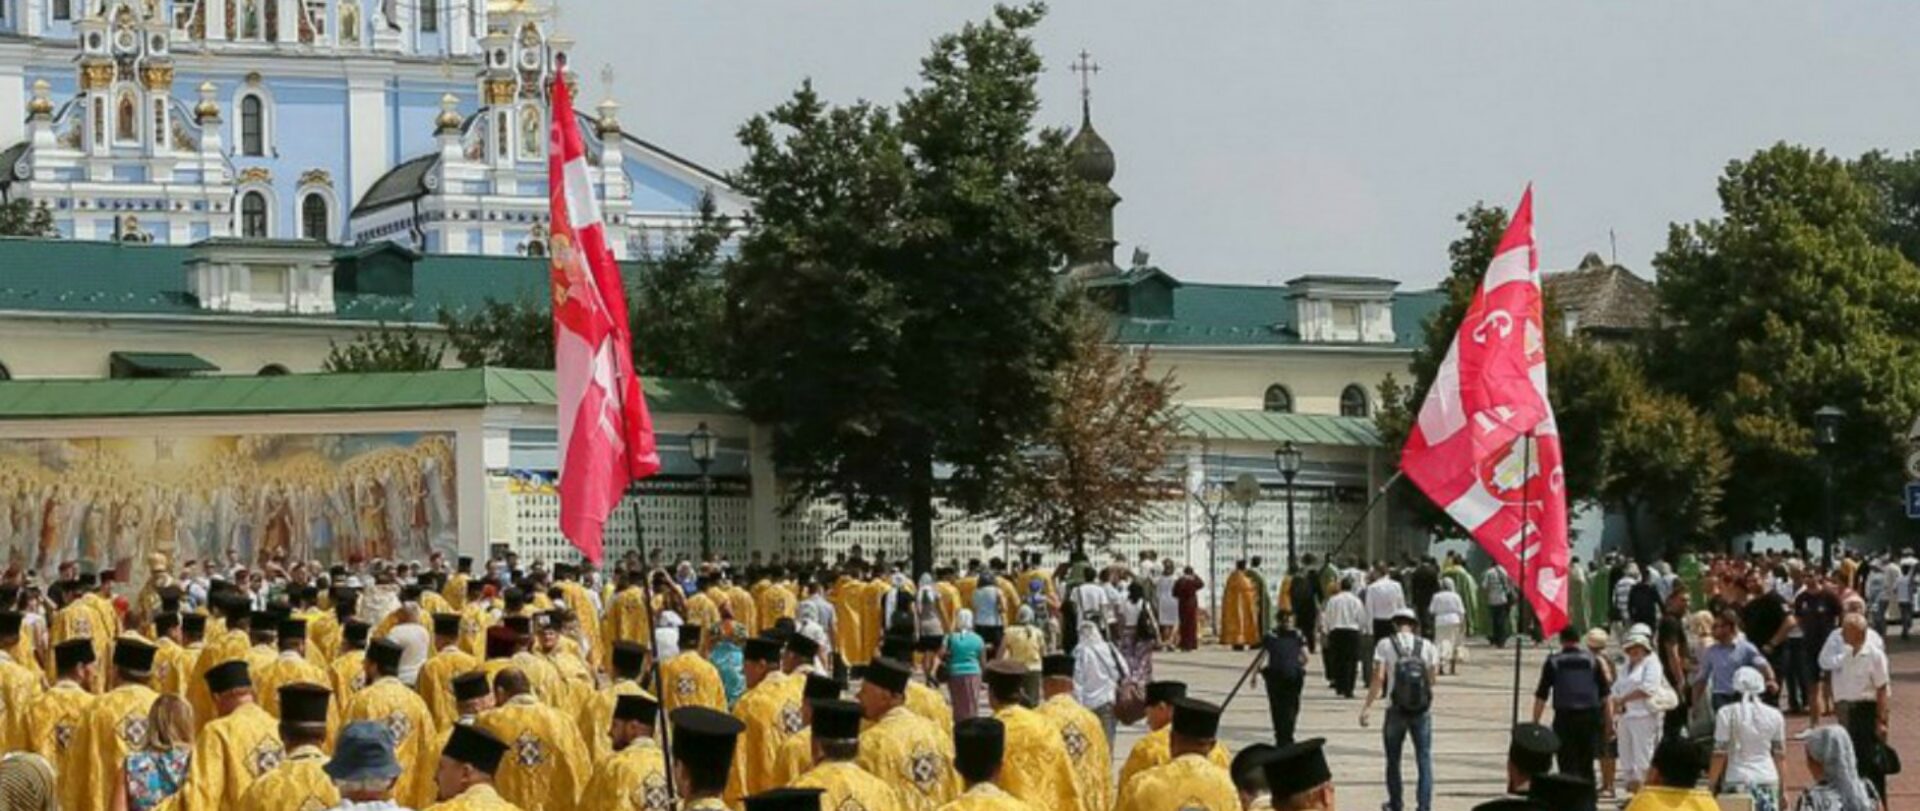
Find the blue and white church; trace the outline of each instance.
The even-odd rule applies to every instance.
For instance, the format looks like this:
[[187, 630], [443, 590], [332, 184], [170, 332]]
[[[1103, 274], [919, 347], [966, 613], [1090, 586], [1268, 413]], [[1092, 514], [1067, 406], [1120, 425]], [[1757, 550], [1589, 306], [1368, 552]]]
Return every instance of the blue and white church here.
[[[50, 209], [63, 238], [187, 245], [214, 239], [313, 240], [346, 245], [391, 242], [425, 254], [540, 255], [546, 246], [546, 83], [573, 43], [553, 30], [553, 9], [541, 0], [0, 0], [0, 200], [29, 199]], [[703, 196], [724, 216], [742, 216], [749, 205], [720, 175], [624, 132], [611, 99], [580, 115], [615, 251], [623, 259], [647, 257], [695, 223]]]

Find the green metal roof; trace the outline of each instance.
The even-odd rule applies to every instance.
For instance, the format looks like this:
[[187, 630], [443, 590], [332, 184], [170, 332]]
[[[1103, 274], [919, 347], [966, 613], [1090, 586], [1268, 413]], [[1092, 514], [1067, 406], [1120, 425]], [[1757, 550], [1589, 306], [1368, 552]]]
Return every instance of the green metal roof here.
[[[0, 382], [0, 420], [179, 416], [233, 414], [276, 414], [467, 409], [496, 405], [552, 405], [555, 401], [553, 372], [478, 368], [421, 372], [313, 374], [250, 377], [236, 376], [156, 379], [34, 380]], [[740, 406], [723, 385], [705, 380], [650, 378], [644, 381], [649, 407], [661, 413], [729, 414], [738, 412]]]
[[[1122, 343], [1170, 346], [1281, 346], [1301, 344], [1296, 329], [1291, 291], [1283, 286], [1216, 284], [1186, 282], [1173, 289], [1173, 317], [1164, 319], [1121, 316], [1113, 319], [1114, 339]], [[1444, 303], [1444, 296], [1437, 291], [1395, 292], [1391, 302], [1395, 341], [1386, 348], [1411, 349], [1424, 344], [1423, 326], [1427, 318]]]
[[1283, 413], [1182, 405], [1176, 407], [1176, 417], [1181, 435], [1195, 438], [1279, 443], [1289, 441], [1311, 445], [1376, 448], [1384, 445], [1372, 419], [1326, 415]]
[[117, 368], [124, 367], [133, 371], [153, 373], [185, 373], [219, 371], [218, 366], [192, 353], [186, 352], [159, 352], [115, 351], [110, 353], [110, 362]]

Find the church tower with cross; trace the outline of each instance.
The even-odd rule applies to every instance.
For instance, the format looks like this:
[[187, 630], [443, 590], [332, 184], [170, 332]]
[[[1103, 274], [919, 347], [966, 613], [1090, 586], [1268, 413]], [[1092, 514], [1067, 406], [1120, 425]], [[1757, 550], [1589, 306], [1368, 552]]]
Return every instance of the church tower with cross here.
[[1068, 145], [1071, 167], [1076, 176], [1092, 186], [1096, 197], [1093, 210], [1084, 228], [1087, 238], [1069, 259], [1069, 274], [1076, 279], [1090, 279], [1118, 275], [1122, 270], [1114, 263], [1114, 251], [1118, 243], [1114, 236], [1113, 213], [1122, 198], [1110, 186], [1117, 170], [1113, 150], [1092, 126], [1090, 108], [1091, 80], [1102, 69], [1084, 49], [1070, 68], [1080, 77], [1083, 118], [1080, 127]]

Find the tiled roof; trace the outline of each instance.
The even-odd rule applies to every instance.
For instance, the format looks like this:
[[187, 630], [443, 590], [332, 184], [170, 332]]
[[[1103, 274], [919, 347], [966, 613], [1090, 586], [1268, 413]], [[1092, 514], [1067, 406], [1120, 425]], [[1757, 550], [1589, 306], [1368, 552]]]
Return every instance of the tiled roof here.
[[[1122, 343], [1173, 346], [1277, 346], [1301, 344], [1293, 320], [1295, 311], [1286, 286], [1215, 284], [1187, 282], [1174, 289], [1173, 317], [1169, 319], [1119, 317], [1114, 320], [1114, 338]], [[1392, 300], [1395, 348], [1412, 348], [1423, 344], [1423, 325], [1427, 318], [1444, 303], [1444, 295], [1436, 291], [1394, 293]]]
[[431, 191], [427, 186], [426, 177], [438, 163], [440, 156], [438, 152], [433, 152], [403, 162], [379, 177], [355, 206], [352, 212], [355, 216], [399, 203], [409, 201], [426, 195]]
[[[555, 401], [553, 372], [486, 368], [399, 373], [304, 374], [272, 376], [224, 376], [142, 379], [34, 380], [0, 382], [0, 420], [255, 414], [286, 414], [463, 409], [497, 405], [552, 405]], [[712, 381], [650, 378], [643, 381], [649, 406], [658, 413], [732, 414], [740, 407], [726, 387]]]
[[1577, 314], [1576, 328], [1584, 331], [1636, 332], [1652, 328], [1657, 324], [1658, 301], [1655, 285], [1621, 266], [1608, 263], [1590, 253], [1576, 270], [1546, 273], [1543, 277], [1543, 286], [1548, 303], [1563, 314], [1571, 310]]

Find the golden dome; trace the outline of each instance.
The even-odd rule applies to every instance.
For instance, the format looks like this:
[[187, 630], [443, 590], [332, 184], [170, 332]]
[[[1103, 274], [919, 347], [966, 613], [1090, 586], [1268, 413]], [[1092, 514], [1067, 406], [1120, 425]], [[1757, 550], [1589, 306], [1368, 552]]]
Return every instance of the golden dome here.
[[43, 78], [35, 81], [32, 87], [33, 96], [29, 103], [28, 108], [30, 116], [37, 117], [51, 116], [54, 106], [50, 96], [50, 83]]
[[196, 117], [202, 120], [217, 119], [220, 114], [219, 106], [215, 100], [216, 87], [209, 81], [202, 84], [199, 88], [201, 100], [195, 108]]
[[457, 112], [458, 99], [452, 93], [444, 94], [441, 103], [442, 110], [436, 119], [436, 125], [437, 131], [443, 133], [458, 130], [464, 122], [464, 118]]

